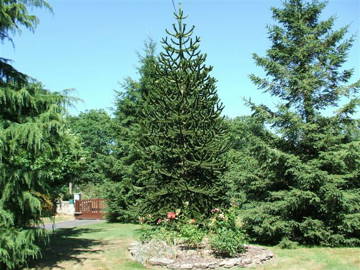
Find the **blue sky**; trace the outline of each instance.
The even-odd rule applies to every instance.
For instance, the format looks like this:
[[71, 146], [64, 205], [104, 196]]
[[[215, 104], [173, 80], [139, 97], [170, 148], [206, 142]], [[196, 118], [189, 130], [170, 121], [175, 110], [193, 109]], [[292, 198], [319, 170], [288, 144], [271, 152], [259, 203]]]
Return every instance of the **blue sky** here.
[[[119, 85], [128, 75], [137, 79], [136, 68], [138, 61], [137, 52], [142, 52], [144, 42], [149, 36], [157, 43], [165, 34], [164, 29], [169, 28], [174, 21], [172, 0], [50, 0], [54, 13], [43, 10], [35, 10], [41, 21], [34, 34], [26, 30], [14, 37], [15, 49], [8, 43], [1, 45], [1, 56], [14, 60], [13, 65], [21, 71], [39, 80], [49, 89], [56, 91], [71, 88], [77, 89], [71, 95], [81, 98], [83, 102], [77, 104], [76, 109], [72, 109], [72, 114], [89, 109], [109, 108], [113, 106], [114, 89], [121, 90]], [[273, 24], [270, 7], [281, 5], [281, 0], [182, 0], [185, 13], [189, 15], [187, 23], [196, 25], [195, 34], [201, 37], [201, 50], [208, 55], [207, 63], [214, 66], [213, 76], [218, 80], [218, 93], [225, 106], [224, 114], [231, 117], [248, 114], [250, 110], [244, 105], [243, 97], [249, 98], [258, 103], [263, 103], [271, 106], [275, 104], [275, 100], [257, 89], [248, 78], [249, 73], [263, 74], [262, 70], [255, 65], [251, 54], [255, 52], [263, 57], [270, 44], [267, 38], [266, 25]], [[336, 28], [350, 24], [349, 33], [357, 35], [357, 39], [349, 54], [349, 58], [345, 66], [355, 68], [354, 80], [360, 77], [360, 0], [330, 0], [323, 14], [323, 19], [333, 15], [337, 16]], [[158, 43], [158, 51], [161, 49]]]

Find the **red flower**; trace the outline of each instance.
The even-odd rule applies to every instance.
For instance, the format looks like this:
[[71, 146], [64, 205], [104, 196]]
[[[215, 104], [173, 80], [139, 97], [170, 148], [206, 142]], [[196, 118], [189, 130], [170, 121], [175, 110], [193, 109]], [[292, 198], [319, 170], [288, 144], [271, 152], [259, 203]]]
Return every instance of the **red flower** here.
[[168, 212], [167, 214], [167, 218], [170, 220], [177, 218], [176, 217], [176, 213], [174, 212]]

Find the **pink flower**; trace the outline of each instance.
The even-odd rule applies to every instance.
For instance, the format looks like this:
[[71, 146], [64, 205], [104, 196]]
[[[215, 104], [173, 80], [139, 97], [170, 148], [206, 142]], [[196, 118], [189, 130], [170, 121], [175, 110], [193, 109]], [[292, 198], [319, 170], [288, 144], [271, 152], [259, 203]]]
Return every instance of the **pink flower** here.
[[187, 222], [190, 224], [195, 224], [196, 223], [196, 219], [191, 219]]
[[170, 220], [177, 218], [176, 217], [176, 213], [174, 212], [168, 212], [167, 214], [167, 218]]
[[163, 221], [162, 219], [158, 219], [156, 223], [159, 224]]
[[214, 213], [212, 214], [217, 213], [221, 211], [219, 208], [215, 208], [211, 210], [211, 213]]

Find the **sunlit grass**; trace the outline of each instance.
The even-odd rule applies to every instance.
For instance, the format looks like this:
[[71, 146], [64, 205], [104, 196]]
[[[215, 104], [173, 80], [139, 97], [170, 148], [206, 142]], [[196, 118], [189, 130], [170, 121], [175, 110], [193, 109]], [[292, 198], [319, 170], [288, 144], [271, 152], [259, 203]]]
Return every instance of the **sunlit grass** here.
[[[90, 270], [112, 269], [119, 270], [131, 270], [160, 269], [153, 267], [145, 267], [140, 264], [133, 261], [127, 249], [130, 243], [138, 237], [140, 225], [108, 223], [94, 224], [96, 225], [83, 226], [76, 228], [59, 230], [53, 235], [51, 245], [47, 250], [43, 259], [35, 263], [30, 269], [35, 269], [44, 270], [51, 269]], [[276, 254], [276, 258], [271, 262], [264, 265], [255, 267], [250, 269], [257, 270], [360, 270], [360, 248], [302, 248], [286, 250], [275, 247], [268, 247]], [[235, 268], [238, 270], [243, 268]]]
[[268, 249], [270, 249], [276, 254], [276, 258], [271, 263], [252, 268], [250, 269], [263, 270], [333, 270], [360, 270], [360, 248], [319, 248], [317, 247], [311, 248], [283, 249], [273, 247]]
[[47, 217], [41, 218], [44, 224], [50, 224], [54, 222], [56, 223], [59, 222], [74, 220], [75, 219], [73, 215], [57, 215], [54, 217]]

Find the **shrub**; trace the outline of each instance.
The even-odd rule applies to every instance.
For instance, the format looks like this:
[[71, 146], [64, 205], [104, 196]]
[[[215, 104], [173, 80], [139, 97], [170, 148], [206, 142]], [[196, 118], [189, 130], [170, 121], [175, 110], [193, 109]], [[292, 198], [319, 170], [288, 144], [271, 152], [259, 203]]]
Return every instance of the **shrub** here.
[[296, 249], [298, 246], [298, 242], [292, 241], [287, 238], [283, 238], [278, 245], [281, 249]]
[[243, 233], [239, 230], [233, 230], [226, 228], [221, 228], [223, 229], [218, 229], [216, 234], [213, 235], [210, 242], [211, 247], [216, 253], [220, 255], [229, 257], [233, 257], [238, 254], [245, 251], [244, 243], [245, 241], [245, 237]]
[[152, 226], [154, 227], [149, 227], [142, 229], [141, 233], [139, 238], [141, 242], [146, 243], [152, 241], [150, 240], [155, 240], [164, 241], [168, 244], [173, 245], [175, 245], [180, 242], [180, 236], [178, 232], [164, 226]]
[[245, 250], [244, 245], [246, 237], [241, 228], [238, 224], [236, 207], [235, 209], [234, 207], [224, 211], [220, 209], [216, 208], [211, 211], [213, 215], [208, 224], [209, 231], [213, 233], [210, 241], [211, 248], [220, 255], [225, 256], [232, 257], [239, 253], [243, 252]]
[[192, 224], [184, 224], [179, 226], [179, 234], [185, 244], [189, 245], [191, 247], [198, 247], [199, 245], [202, 241], [206, 234], [206, 232], [198, 227], [198, 225]]
[[[186, 206], [183, 210], [179, 209], [175, 211], [166, 213], [163, 218], [156, 219], [156, 222], [152, 222], [153, 226], [143, 230], [140, 240], [148, 242], [153, 239], [163, 240], [170, 244], [174, 244], [181, 243], [185, 244], [191, 247], [197, 247], [202, 241], [207, 232], [202, 225], [197, 223], [196, 219], [189, 219], [189, 210]], [[139, 219], [141, 223], [147, 223], [154, 219], [152, 215], [149, 215], [144, 217], [140, 217]]]

